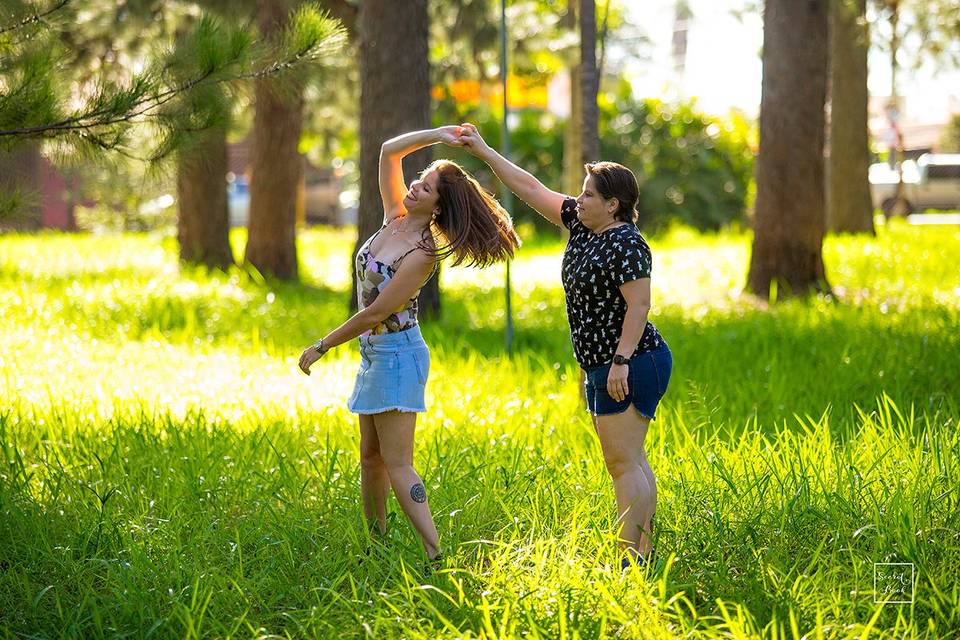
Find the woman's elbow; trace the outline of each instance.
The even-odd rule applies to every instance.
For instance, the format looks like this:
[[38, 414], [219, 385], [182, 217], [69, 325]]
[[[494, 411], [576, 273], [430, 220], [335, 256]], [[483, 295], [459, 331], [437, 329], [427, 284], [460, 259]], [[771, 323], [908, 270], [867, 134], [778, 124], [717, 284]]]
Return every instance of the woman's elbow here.
[[394, 148], [393, 139], [390, 139], [383, 142], [381, 146], [380, 153], [380, 159], [382, 160], [387, 158], [395, 152]]
[[651, 306], [650, 302], [636, 302], [628, 306], [629, 310], [634, 312], [639, 315], [646, 317], [649, 313], [651, 309]]
[[385, 320], [389, 314], [382, 311], [375, 306], [371, 306], [364, 309], [358, 313], [358, 318], [364, 331], [370, 330]]

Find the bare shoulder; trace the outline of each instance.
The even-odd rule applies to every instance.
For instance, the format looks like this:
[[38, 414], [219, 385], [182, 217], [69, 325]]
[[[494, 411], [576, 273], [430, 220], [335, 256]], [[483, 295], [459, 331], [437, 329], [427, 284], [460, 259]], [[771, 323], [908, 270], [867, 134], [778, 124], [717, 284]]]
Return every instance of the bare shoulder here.
[[403, 257], [400, 266], [400, 270], [415, 272], [426, 272], [432, 270], [438, 260], [435, 254], [435, 244], [432, 238], [424, 242], [413, 245]]

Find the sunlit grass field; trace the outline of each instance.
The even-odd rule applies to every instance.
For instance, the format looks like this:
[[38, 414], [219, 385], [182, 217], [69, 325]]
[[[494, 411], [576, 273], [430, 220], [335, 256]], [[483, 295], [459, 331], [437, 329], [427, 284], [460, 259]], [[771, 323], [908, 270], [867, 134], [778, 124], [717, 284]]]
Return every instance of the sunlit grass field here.
[[[327, 354], [308, 379], [295, 368], [301, 349], [348, 317], [350, 231], [310, 230], [300, 236], [302, 284], [266, 283], [238, 269], [228, 274], [179, 269], [173, 238], [160, 236], [0, 236], [0, 627], [3, 637], [665, 638], [669, 637], [946, 638], [960, 635], [960, 267], [960, 229], [893, 224], [874, 238], [830, 237], [824, 251], [834, 296], [769, 306], [742, 293], [751, 242], [748, 234], [698, 235], [681, 229], [654, 238], [654, 319], [675, 353], [674, 378], [646, 444], [658, 482], [656, 546], [667, 565], [651, 579], [620, 571], [613, 537], [614, 499], [588, 415], [582, 409], [559, 281], [560, 239], [530, 239], [512, 264], [515, 341], [512, 353], [504, 352], [503, 268], [443, 270], [443, 318], [423, 325], [433, 355], [427, 413], [419, 421], [416, 466], [424, 477], [448, 562], [440, 572], [424, 576], [419, 542], [392, 499], [390, 534], [384, 544], [369, 541], [360, 511], [357, 426], [345, 407], [359, 357], [353, 344]], [[903, 569], [874, 563], [913, 563], [913, 581], [895, 582]]]

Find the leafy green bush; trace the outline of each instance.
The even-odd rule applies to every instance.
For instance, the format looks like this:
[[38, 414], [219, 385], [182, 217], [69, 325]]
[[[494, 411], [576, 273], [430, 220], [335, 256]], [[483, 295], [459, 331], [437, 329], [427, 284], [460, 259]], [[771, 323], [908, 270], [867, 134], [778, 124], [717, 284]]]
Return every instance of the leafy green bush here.
[[[753, 155], [749, 142], [754, 130], [747, 118], [737, 115], [722, 119], [698, 112], [694, 102], [670, 104], [654, 99], [638, 100], [633, 97], [630, 84], [623, 80], [613, 92], [600, 95], [600, 118], [601, 158], [622, 163], [636, 172], [641, 183], [639, 225], [644, 229], [655, 229], [675, 220], [702, 230], [716, 230], [730, 223], [745, 220], [753, 167]], [[511, 123], [511, 158], [551, 188], [561, 189], [563, 182], [563, 131], [568, 121], [534, 108], [513, 112], [515, 121]], [[459, 105], [449, 98], [435, 102], [434, 125], [473, 121], [491, 146], [500, 149], [500, 117], [484, 105]], [[444, 148], [443, 154], [461, 163], [492, 190], [501, 188], [484, 164], [463, 152]], [[515, 203], [514, 216], [519, 221], [546, 227], [541, 218], [522, 203]]]
[[636, 172], [641, 182], [638, 224], [645, 229], [661, 227], [673, 219], [702, 230], [716, 230], [728, 224], [745, 219], [753, 167], [753, 153], [748, 145], [752, 127], [745, 118], [736, 115], [726, 120], [706, 115], [697, 111], [694, 102], [671, 104], [655, 99], [638, 100], [633, 97], [630, 85], [623, 80], [614, 93], [600, 96], [600, 138], [602, 158], [624, 164]]
[[[547, 186], [558, 190], [562, 189], [563, 165], [563, 127], [565, 123], [561, 118], [538, 109], [524, 109], [511, 112], [510, 142], [511, 146], [510, 158], [520, 166], [534, 174]], [[434, 102], [433, 125], [438, 126], [454, 123], [471, 122], [476, 124], [483, 138], [494, 148], [502, 152], [501, 142], [500, 114], [495, 114], [486, 104], [472, 105], [457, 104], [451, 97]], [[459, 163], [502, 200], [502, 186], [485, 164], [464, 151], [448, 148], [436, 148], [433, 157], [447, 157]], [[529, 223], [542, 230], [553, 227], [522, 201], [514, 199], [512, 215], [517, 223]]]
[[960, 114], [955, 114], [947, 124], [941, 142], [941, 147], [940, 151], [946, 153], [960, 153]]

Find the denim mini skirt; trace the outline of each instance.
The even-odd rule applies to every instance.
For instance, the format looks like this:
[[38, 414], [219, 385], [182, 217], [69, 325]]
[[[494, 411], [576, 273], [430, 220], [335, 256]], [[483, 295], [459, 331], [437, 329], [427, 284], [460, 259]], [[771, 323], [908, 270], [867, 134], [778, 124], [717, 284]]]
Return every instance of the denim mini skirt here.
[[419, 326], [414, 326], [403, 331], [359, 337], [361, 364], [357, 375], [354, 389], [348, 402], [348, 408], [351, 412], [361, 414], [374, 414], [394, 410], [405, 412], [426, 412], [424, 393], [429, 371], [430, 361], [429, 350], [422, 337]]

